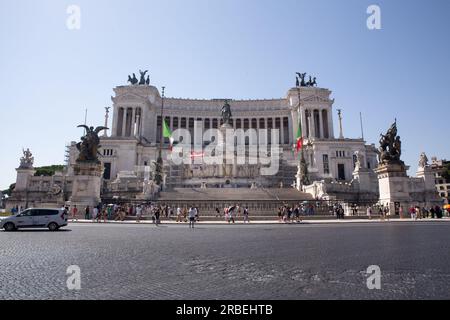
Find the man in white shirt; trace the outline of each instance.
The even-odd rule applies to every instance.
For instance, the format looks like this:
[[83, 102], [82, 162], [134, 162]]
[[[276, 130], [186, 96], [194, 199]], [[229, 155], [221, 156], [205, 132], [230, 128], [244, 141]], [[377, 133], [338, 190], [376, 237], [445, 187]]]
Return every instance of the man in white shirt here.
[[196, 209], [192, 207], [189, 210], [188, 217], [189, 215], [189, 228], [194, 228], [195, 219], [196, 213]]

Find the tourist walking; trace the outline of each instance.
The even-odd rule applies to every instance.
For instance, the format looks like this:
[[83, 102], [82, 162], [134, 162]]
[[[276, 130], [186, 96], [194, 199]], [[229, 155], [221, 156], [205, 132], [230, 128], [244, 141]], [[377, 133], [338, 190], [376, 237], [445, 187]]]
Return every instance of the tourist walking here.
[[194, 228], [195, 220], [196, 211], [194, 207], [191, 207], [189, 210], [188, 217], [189, 215], [189, 226], [190, 230], [192, 227], [192, 229]]
[[387, 204], [384, 209], [384, 214], [387, 221], [390, 221], [390, 212], [389, 207]]
[[74, 205], [71, 211], [73, 212], [71, 212], [72, 214], [72, 221], [75, 221], [73, 220], [77, 221], [77, 216], [78, 210], [76, 205]]
[[157, 227], [160, 222], [160, 217], [162, 209], [163, 208], [158, 206], [156, 209], [155, 214], [155, 224]]
[[85, 211], [85, 219], [88, 220], [90, 219], [90, 207], [88, 206], [86, 206]]
[[195, 219], [198, 223], [199, 219], [199, 211], [198, 207], [194, 207], [195, 213]]
[[440, 219], [443, 217], [443, 212], [441, 208], [439, 207], [441, 206], [436, 206], [435, 209], [435, 213], [437, 218]]
[[176, 212], [176, 220], [177, 224], [178, 222], [182, 222], [182, 211], [180, 207], [177, 207]]
[[409, 212], [412, 220], [416, 220], [416, 211], [415, 207], [411, 206], [409, 209]]
[[431, 207], [430, 211], [431, 215], [431, 218], [434, 219], [435, 217], [436, 212], [434, 207]]
[[107, 219], [110, 220], [112, 219], [112, 215], [113, 207], [109, 205], [107, 208]]
[[247, 206], [246, 206], [243, 211], [244, 223], [249, 223], [249, 211]]
[[98, 208], [96, 207], [94, 207], [92, 211], [93, 211], [92, 215], [92, 219], [94, 223], [97, 218], [98, 212]]
[[235, 221], [235, 212], [236, 208], [237, 207], [233, 206], [229, 208], [228, 209], [228, 223], [234, 222], [233, 223], [234, 225]]
[[294, 210], [294, 213], [296, 220], [297, 223], [301, 222], [300, 215], [300, 209], [299, 205], [297, 205]]
[[369, 220], [371, 220], [372, 210], [372, 209], [369, 205], [367, 208], [367, 215]]
[[136, 222], [139, 223], [140, 223], [140, 222], [142, 215], [142, 209], [140, 205], [139, 204], [136, 208], [136, 220], [137, 218]]

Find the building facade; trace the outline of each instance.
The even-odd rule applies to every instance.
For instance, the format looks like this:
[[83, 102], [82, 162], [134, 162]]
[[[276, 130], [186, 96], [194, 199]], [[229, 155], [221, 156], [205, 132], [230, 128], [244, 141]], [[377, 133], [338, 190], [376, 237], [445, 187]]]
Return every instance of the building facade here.
[[[278, 145], [280, 157], [280, 166], [276, 175], [261, 178], [251, 165], [238, 166], [229, 173], [202, 165], [196, 165], [194, 160], [189, 164], [178, 166], [165, 162], [166, 188], [180, 187], [222, 186], [226, 182], [236, 187], [246, 187], [256, 183], [266, 187], [291, 186], [294, 182], [298, 164], [298, 155], [292, 150], [297, 138], [298, 126], [301, 125], [304, 142], [304, 153], [311, 182], [325, 179], [346, 182], [352, 181], [356, 160], [355, 153], [358, 152], [364, 160], [364, 168], [373, 169], [377, 163], [377, 153], [374, 145], [368, 145], [361, 139], [335, 138], [333, 122], [333, 101], [330, 90], [316, 87], [296, 87], [288, 90], [284, 98], [264, 100], [227, 100], [231, 107], [232, 113], [231, 127], [237, 130], [255, 129], [257, 133], [257, 138], [246, 142], [247, 146], [253, 144]], [[192, 144], [204, 146], [211, 141], [198, 141], [194, 133], [199, 131], [203, 133], [209, 129], [218, 129], [224, 124], [220, 112], [225, 99], [202, 100], [198, 99], [164, 98], [163, 117], [161, 117], [162, 97], [157, 88], [150, 85], [127, 85], [114, 88], [112, 127], [110, 136], [101, 138], [101, 160], [105, 168], [104, 180], [108, 189], [114, 189], [113, 184], [119, 182], [123, 176], [138, 181], [144, 178], [146, 166], [151, 166], [157, 157], [161, 139], [161, 126], [164, 119], [172, 132], [180, 128], [188, 130], [191, 134]], [[169, 153], [169, 139], [163, 137], [163, 158], [166, 159]], [[279, 133], [276, 141], [272, 141], [271, 129], [277, 129]], [[268, 130], [266, 135], [260, 135], [261, 128]], [[70, 161], [74, 162], [76, 157], [72, 156]]]
[[450, 204], [450, 180], [443, 176], [449, 165], [450, 161], [444, 159], [438, 160], [437, 157], [432, 157], [431, 167], [435, 176], [435, 182], [436, 188], [439, 194], [439, 195], [446, 204]]

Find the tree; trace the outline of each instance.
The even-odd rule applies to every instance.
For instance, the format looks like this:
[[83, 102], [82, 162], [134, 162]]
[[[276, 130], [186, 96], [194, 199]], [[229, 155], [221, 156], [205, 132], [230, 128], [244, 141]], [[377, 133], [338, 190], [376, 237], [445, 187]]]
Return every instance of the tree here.
[[450, 162], [447, 162], [444, 166], [442, 174], [441, 174], [444, 179], [448, 182], [450, 181]]
[[64, 169], [64, 165], [52, 165], [48, 166], [44, 166], [35, 168], [35, 176], [52, 176], [54, 175], [56, 171], [61, 171]]
[[8, 195], [6, 196], [10, 197], [12, 192], [15, 188], [15, 183], [14, 183], [10, 185], [8, 189], [2, 191], [3, 196], [4, 195]]

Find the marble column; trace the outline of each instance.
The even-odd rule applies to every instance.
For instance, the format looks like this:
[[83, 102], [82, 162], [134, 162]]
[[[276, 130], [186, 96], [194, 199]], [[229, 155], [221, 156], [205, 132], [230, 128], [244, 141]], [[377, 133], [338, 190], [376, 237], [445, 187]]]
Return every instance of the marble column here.
[[321, 109], [317, 110], [319, 111], [319, 128], [320, 138], [324, 138], [324, 130], [323, 126], [322, 111]]
[[118, 107], [114, 107], [113, 112], [113, 121], [111, 133], [112, 136], [117, 136], [117, 129], [118, 121], [119, 109]]
[[127, 112], [127, 108], [124, 107], [123, 110], [122, 127], [122, 137], [125, 137], [126, 135], [126, 126]]
[[131, 118], [130, 132], [130, 136], [134, 136], [135, 134], [135, 129], [136, 125], [135, 127], [136, 119], [136, 108], [133, 107], [132, 109]]
[[[302, 133], [303, 138], [307, 138], [308, 134], [307, 132], [306, 117], [305, 110], [304, 108], [300, 110], [300, 119], [301, 123]], [[295, 143], [296, 136], [297, 132], [295, 132], [294, 141]]]
[[311, 114], [310, 119], [311, 133], [312, 131], [311, 137], [316, 138], [316, 128], [315, 124], [314, 109], [310, 109]]

